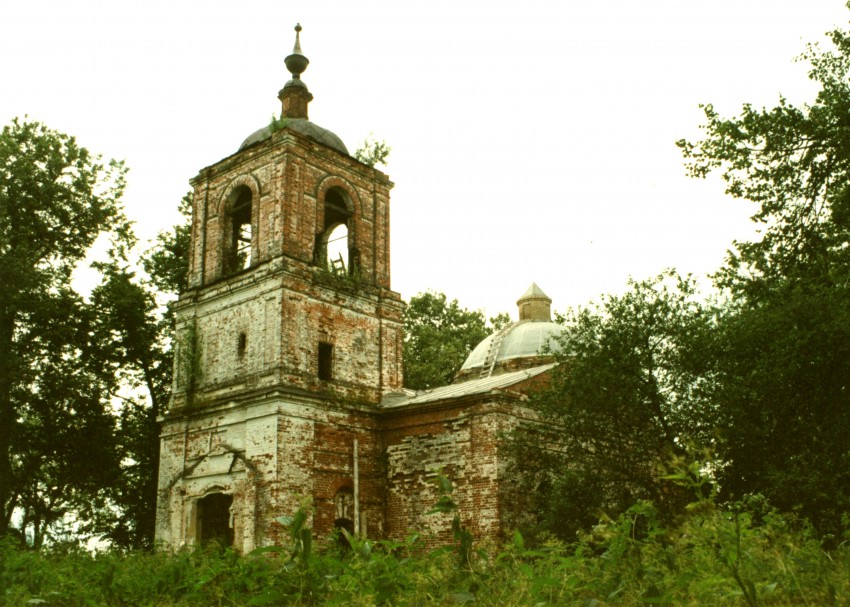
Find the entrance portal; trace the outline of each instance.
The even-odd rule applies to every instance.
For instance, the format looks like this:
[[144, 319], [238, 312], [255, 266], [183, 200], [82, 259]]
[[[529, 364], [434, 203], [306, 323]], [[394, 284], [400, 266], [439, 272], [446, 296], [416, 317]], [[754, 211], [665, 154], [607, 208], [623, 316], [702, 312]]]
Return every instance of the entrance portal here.
[[234, 541], [230, 509], [233, 502], [233, 496], [220, 493], [212, 493], [199, 500], [197, 504], [197, 535], [200, 545], [206, 545], [214, 541], [223, 546], [232, 546]]

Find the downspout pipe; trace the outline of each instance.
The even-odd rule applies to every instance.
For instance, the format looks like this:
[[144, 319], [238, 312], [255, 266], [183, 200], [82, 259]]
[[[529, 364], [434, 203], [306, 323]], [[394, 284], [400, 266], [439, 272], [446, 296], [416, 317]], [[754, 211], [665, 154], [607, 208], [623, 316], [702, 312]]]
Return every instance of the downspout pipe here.
[[354, 532], [355, 536], [360, 536], [360, 531], [359, 476], [359, 446], [358, 439], [355, 438], [353, 442], [353, 494], [354, 506]]

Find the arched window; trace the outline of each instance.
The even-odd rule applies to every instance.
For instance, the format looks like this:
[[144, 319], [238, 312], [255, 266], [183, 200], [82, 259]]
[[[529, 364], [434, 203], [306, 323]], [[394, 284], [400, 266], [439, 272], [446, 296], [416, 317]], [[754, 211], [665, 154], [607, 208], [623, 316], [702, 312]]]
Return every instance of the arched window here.
[[206, 545], [212, 542], [216, 542], [223, 546], [231, 546], [234, 542], [231, 509], [233, 501], [233, 496], [221, 493], [212, 493], [199, 500], [197, 504], [196, 517], [197, 540], [199, 544]]
[[229, 198], [228, 205], [228, 215], [224, 262], [225, 273], [237, 272], [247, 268], [251, 265], [252, 242], [253, 238], [252, 227], [252, 193], [249, 188], [242, 186], [234, 191]]
[[323, 228], [317, 239], [317, 261], [329, 270], [338, 274], [346, 274], [352, 271], [350, 239], [350, 225], [351, 213], [347, 200], [347, 195], [339, 188], [332, 188], [325, 194], [324, 205], [324, 223]]

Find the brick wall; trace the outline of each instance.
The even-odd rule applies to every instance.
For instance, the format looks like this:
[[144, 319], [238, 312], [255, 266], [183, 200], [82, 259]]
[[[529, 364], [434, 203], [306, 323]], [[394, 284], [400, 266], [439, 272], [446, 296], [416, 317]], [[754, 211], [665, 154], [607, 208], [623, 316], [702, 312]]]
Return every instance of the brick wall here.
[[471, 398], [460, 398], [384, 412], [381, 421], [384, 445], [387, 453], [387, 536], [399, 540], [412, 531], [428, 533], [430, 544], [451, 543], [451, 515], [428, 513], [440, 497], [436, 482], [438, 470], [454, 484], [452, 498], [458, 505], [462, 521], [478, 539], [500, 540], [505, 530], [505, 522], [511, 515], [511, 505], [502, 499], [502, 487], [513, 482], [510, 476], [512, 470], [506, 464], [508, 455], [503, 448], [503, 435], [529, 415], [518, 394], [489, 394]]
[[[190, 289], [177, 304], [178, 339], [174, 407], [207, 406], [246, 391], [262, 389], [282, 384], [321, 394], [376, 403], [384, 392], [400, 389], [403, 374], [401, 321], [404, 305], [399, 295], [389, 289], [389, 191], [392, 185], [383, 173], [289, 130], [281, 130], [266, 141], [250, 147], [201, 171], [194, 181], [193, 243], [190, 264]], [[316, 260], [317, 235], [324, 228], [325, 196], [332, 190], [343, 192], [352, 216], [348, 219], [350, 250], [356, 252], [357, 266], [350, 275], [335, 275]], [[232, 228], [228, 214], [234, 191], [250, 190], [252, 209], [251, 267], [228, 274], [225, 259]], [[318, 379], [319, 342], [333, 345], [332, 378], [328, 381]], [[188, 347], [189, 333], [193, 334], [197, 345]], [[193, 368], [187, 360], [197, 360]]]
[[324, 219], [324, 197], [330, 188], [340, 188], [350, 200], [353, 213], [349, 236], [360, 255], [360, 278], [369, 285], [390, 288], [389, 233], [389, 194], [392, 184], [384, 174], [290, 130], [281, 130], [264, 142], [250, 147], [201, 171], [191, 182], [194, 189], [193, 244], [190, 259], [190, 288], [210, 284], [223, 277], [225, 272], [222, 254], [227, 233], [228, 196], [239, 186], [251, 190], [254, 203], [252, 218], [254, 239], [252, 245], [252, 266], [282, 255], [306, 263], [313, 263], [315, 236], [322, 230]]

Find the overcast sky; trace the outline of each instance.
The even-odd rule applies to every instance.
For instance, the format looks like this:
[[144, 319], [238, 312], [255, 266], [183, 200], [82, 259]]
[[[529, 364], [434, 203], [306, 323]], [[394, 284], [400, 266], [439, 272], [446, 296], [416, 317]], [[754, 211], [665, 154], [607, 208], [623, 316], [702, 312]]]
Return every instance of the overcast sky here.
[[772, 107], [781, 93], [797, 104], [812, 99], [816, 91], [796, 57], [811, 40], [826, 43], [824, 33], [850, 20], [843, 0], [615, 0], [545, 2], [343, 1], [61, 1], [31, 0], [0, 5], [0, 122], [24, 114], [74, 136], [93, 152], [125, 160], [131, 169], [125, 203], [144, 239], [177, 221], [176, 206], [199, 170], [236, 151], [242, 140], [281, 110], [276, 94], [289, 77], [282, 60], [292, 49], [295, 22], [303, 24], [302, 49], [312, 62], [303, 77], [315, 98], [310, 107], [310, 120], [337, 133], [352, 151], [372, 132], [393, 147], [386, 171], [396, 185], [392, 193], [392, 282], [405, 299], [425, 289], [441, 290], [467, 307], [515, 313], [515, 301], [534, 280], [550, 295], [557, 311], [624, 288], [628, 277], [645, 278], [669, 266], [702, 275], [717, 268], [732, 240], [752, 234], [747, 203], [726, 198], [720, 180], [688, 180], [675, 140], [699, 137], [700, 103], [712, 103], [723, 115], [737, 114], [743, 102]]

